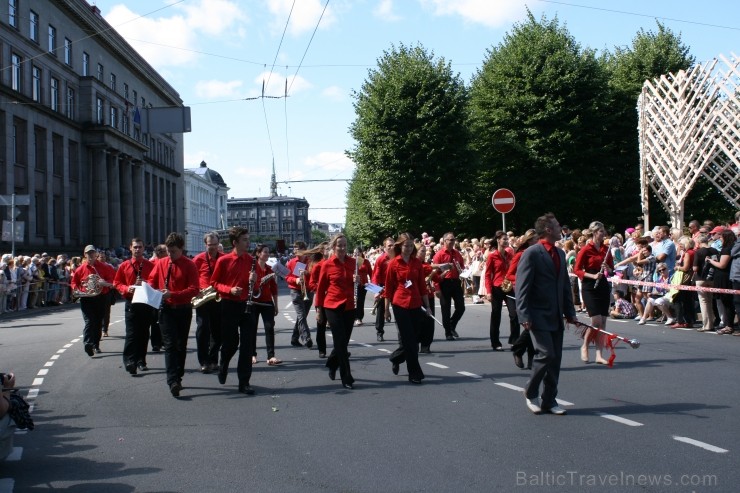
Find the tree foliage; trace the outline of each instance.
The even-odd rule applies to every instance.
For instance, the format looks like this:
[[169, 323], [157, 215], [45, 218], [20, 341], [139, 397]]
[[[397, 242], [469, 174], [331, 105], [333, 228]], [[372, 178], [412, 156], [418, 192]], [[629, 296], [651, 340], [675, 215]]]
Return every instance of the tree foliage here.
[[417, 235], [425, 228], [454, 229], [460, 221], [457, 209], [465, 191], [468, 171], [468, 135], [465, 123], [467, 95], [465, 86], [459, 76], [452, 73], [449, 62], [436, 58], [422, 47], [407, 47], [403, 45], [385, 52], [378, 62], [377, 68], [370, 71], [360, 91], [353, 93], [356, 119], [349, 129], [357, 144], [347, 153], [357, 166], [347, 194], [347, 234], [351, 242], [377, 243], [385, 236], [408, 230]]

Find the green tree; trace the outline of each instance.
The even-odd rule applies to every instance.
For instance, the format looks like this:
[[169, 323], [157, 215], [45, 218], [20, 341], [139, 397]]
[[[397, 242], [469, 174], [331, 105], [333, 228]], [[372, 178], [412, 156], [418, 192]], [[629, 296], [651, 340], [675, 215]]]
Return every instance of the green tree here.
[[467, 96], [466, 89], [458, 74], [453, 74], [449, 62], [436, 58], [421, 46], [409, 47], [402, 45], [384, 52], [376, 69], [371, 69], [361, 89], [353, 93], [356, 118], [349, 130], [357, 144], [346, 154], [357, 164], [347, 195], [347, 212], [346, 229], [348, 237], [366, 244], [378, 244], [385, 236], [407, 230], [417, 235], [423, 230], [436, 228], [440, 230], [455, 229], [461, 222], [459, 211], [466, 197], [469, 166], [468, 132], [465, 125]]
[[311, 229], [311, 244], [315, 246], [322, 242], [329, 240], [329, 236], [323, 231], [319, 229]]
[[512, 189], [517, 198], [516, 208], [507, 217], [507, 226], [521, 231], [531, 227], [536, 217], [548, 211], [554, 212], [561, 222], [580, 225], [597, 218], [607, 221], [610, 180], [617, 176], [604, 166], [604, 120], [607, 109], [603, 107], [601, 97], [607, 82], [605, 71], [592, 50], [582, 48], [557, 20], [536, 20], [530, 12], [527, 20], [514, 26], [499, 45], [490, 49], [481, 69], [474, 76], [470, 92], [470, 124], [473, 146], [477, 152], [479, 176], [475, 181], [474, 203], [489, 204], [483, 210], [483, 224], [499, 224], [500, 216], [490, 206], [491, 193], [501, 187]]

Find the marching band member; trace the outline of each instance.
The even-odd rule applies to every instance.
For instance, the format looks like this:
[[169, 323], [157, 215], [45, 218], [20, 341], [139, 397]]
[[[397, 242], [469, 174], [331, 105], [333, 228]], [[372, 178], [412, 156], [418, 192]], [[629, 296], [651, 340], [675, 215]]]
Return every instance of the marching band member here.
[[[323, 255], [321, 259], [314, 262], [310, 269], [309, 289], [311, 292], [315, 292], [318, 286], [318, 280], [320, 276], [321, 269], [324, 261], [330, 257], [331, 251], [328, 242], [323, 242], [319, 245], [323, 248]], [[319, 322], [317, 315], [317, 325], [316, 332], [317, 346], [320, 358], [326, 358], [326, 330], [327, 322], [325, 318]]]
[[[159, 311], [155, 309], [150, 331], [150, 339], [152, 351], [156, 353], [160, 352], [163, 345], [162, 341], [161, 330], [159, 322]], [[154, 266], [160, 260], [165, 259], [166, 262], [168, 258], [167, 247], [163, 244], [159, 244], [154, 249], [154, 254], [150, 261], [151, 261]]]
[[369, 261], [365, 257], [365, 253], [361, 247], [356, 247], [354, 254], [358, 266], [357, 269], [359, 277], [357, 283], [357, 298], [355, 319], [354, 326], [360, 326], [363, 324], [364, 312], [364, 308], [367, 291], [364, 288], [368, 281], [372, 272], [372, 267]]
[[[445, 271], [442, 276], [440, 305], [442, 314], [442, 320], [447, 340], [453, 340], [460, 337], [455, 328], [465, 312], [464, 297], [459, 275], [464, 261], [459, 251], [455, 249], [455, 235], [451, 232], [447, 232], [443, 238], [444, 246], [433, 256], [432, 267]], [[454, 314], [450, 313], [453, 300], [455, 308]]]
[[[394, 255], [394, 240], [391, 236], [384, 240], [384, 252], [377, 257], [373, 270], [372, 277], [372, 283], [382, 287], [385, 285], [387, 266]], [[384, 297], [384, 293], [382, 292], [374, 295], [376, 306], [376, 321], [375, 323], [377, 342], [384, 342], [384, 326], [386, 319]]]
[[198, 274], [196, 266], [183, 252], [185, 242], [183, 236], [174, 232], [168, 235], [165, 242], [169, 258], [158, 260], [149, 278], [149, 282], [152, 288], [160, 290], [163, 294], [162, 298], [163, 302], [159, 311], [159, 321], [165, 355], [165, 363], [168, 386], [173, 397], [179, 397], [182, 387], [187, 349], [187, 342], [192, 316], [192, 310], [191, 299], [198, 294]]
[[[511, 296], [516, 297], [516, 273], [520, 259], [527, 248], [537, 242], [537, 235], [534, 229], [530, 229], [520, 238], [514, 255], [510, 263], [508, 271], [505, 278], [510, 281], [512, 285]], [[515, 365], [516, 366], [523, 369], [524, 365], [522, 358], [525, 351], [528, 355], [527, 369], [531, 369], [535, 351], [529, 331], [524, 330], [512, 345], [512, 349]], [[514, 311], [516, 306], [511, 306]]]
[[489, 332], [491, 344], [494, 351], [504, 351], [499, 336], [502, 311], [502, 303], [506, 304], [509, 318], [510, 330], [508, 342], [512, 346], [520, 334], [519, 324], [516, 314], [513, 298], [509, 297], [502, 287], [514, 253], [509, 245], [508, 235], [503, 231], [496, 231], [494, 238], [496, 247], [487, 258], [485, 270], [486, 274], [485, 281], [488, 300], [491, 304], [491, 311]]
[[251, 292], [256, 282], [256, 268], [253, 257], [248, 253], [249, 244], [249, 234], [246, 228], [235, 226], [229, 229], [229, 236], [233, 249], [231, 253], [221, 256], [216, 263], [212, 279], [212, 285], [221, 296], [222, 336], [221, 361], [218, 376], [219, 383], [225, 384], [230, 361], [239, 348], [239, 354], [237, 366], [238, 384], [238, 391], [251, 396], [256, 392], [250, 385], [252, 370], [252, 358], [254, 351], [256, 320], [252, 313], [247, 313], [247, 301], [251, 299]]
[[326, 320], [331, 329], [334, 347], [326, 362], [330, 379], [334, 380], [338, 367], [343, 386], [348, 389], [352, 389], [354, 380], [351, 374], [348, 352], [349, 336], [353, 328], [354, 316], [354, 281], [355, 259], [347, 255], [347, 239], [342, 233], [334, 236], [330, 243], [333, 255], [323, 263], [319, 277], [316, 293], [316, 306], [319, 322]]
[[253, 344], [254, 350], [252, 361], [253, 364], [257, 362], [257, 329], [261, 315], [264, 327], [267, 358], [267, 365], [274, 366], [283, 362], [275, 356], [275, 317], [278, 313], [278, 286], [272, 269], [267, 263], [270, 253], [270, 246], [260, 244], [255, 248], [254, 257], [257, 262], [255, 268], [256, 278], [252, 298], [257, 304], [253, 305], [252, 312], [255, 327]]
[[[105, 307], [109, 299], [109, 293], [116, 273], [110, 265], [97, 262], [98, 253], [93, 245], [87, 245], [84, 250], [85, 261], [75, 271], [71, 280], [71, 286], [74, 291], [83, 293], [80, 299], [80, 306], [84, 321], [83, 337], [84, 345], [84, 351], [91, 357], [96, 353], [101, 353], [100, 344]], [[101, 288], [99, 293], [93, 296], [84, 296], [92, 282], [91, 275], [98, 277], [98, 283]]]
[[423, 328], [419, 340], [420, 346], [419, 353], [431, 353], [430, 347], [434, 337], [435, 325], [435, 320], [432, 318], [435, 314], [435, 303], [434, 299], [439, 290], [439, 283], [441, 280], [438, 270], [431, 267], [431, 263], [427, 255], [427, 246], [423, 243], [417, 243], [418, 258], [422, 263], [428, 296], [429, 306], [431, 317], [425, 317], [423, 323]]
[[390, 305], [392, 304], [399, 335], [399, 348], [391, 354], [390, 358], [393, 373], [397, 375], [400, 363], [406, 361], [409, 381], [414, 384], [421, 384], [424, 375], [418, 360], [419, 336], [422, 332], [424, 319], [428, 317], [421, 309], [423, 304], [428, 314], [430, 309], [422, 263], [417, 257], [417, 250], [412, 236], [408, 233], [402, 233], [394, 246], [394, 258], [388, 263], [385, 288], [385, 308], [387, 321], [390, 321]]
[[[300, 340], [303, 340], [308, 348], [312, 347], [313, 343], [310, 337], [310, 331], [307, 320], [307, 316], [312, 303], [313, 294], [310, 290], [307, 282], [309, 273], [307, 270], [310, 259], [304, 242], [300, 241], [296, 241], [293, 248], [295, 256], [289, 260], [286, 267], [289, 271], [286, 277], [286, 281], [290, 290], [291, 298], [296, 315], [296, 320], [291, 338], [291, 345], [295, 347], [302, 347]], [[306, 269], [296, 274], [295, 272], [296, 266], [299, 262], [306, 265]]]
[[133, 238], [130, 245], [131, 259], [122, 263], [116, 272], [114, 280], [115, 289], [124, 297], [125, 303], [124, 309], [125, 317], [125, 339], [122, 356], [125, 370], [133, 376], [137, 374], [137, 370], [147, 371], [146, 356], [149, 339], [149, 330], [154, 313], [154, 308], [145, 303], [131, 303], [136, 286], [140, 286], [142, 281], [149, 278], [154, 267], [150, 261], [144, 258], [144, 241], [139, 238]]
[[[201, 372], [208, 373], [218, 370], [218, 359], [221, 346], [221, 309], [214, 299], [195, 308], [196, 316], [196, 332], [197, 354]], [[220, 242], [219, 237], [214, 231], [204, 234], [204, 242], [207, 250], [195, 256], [193, 260], [198, 270], [199, 280], [199, 287], [201, 291], [211, 286], [211, 278], [218, 258], [222, 255], [219, 251]]]

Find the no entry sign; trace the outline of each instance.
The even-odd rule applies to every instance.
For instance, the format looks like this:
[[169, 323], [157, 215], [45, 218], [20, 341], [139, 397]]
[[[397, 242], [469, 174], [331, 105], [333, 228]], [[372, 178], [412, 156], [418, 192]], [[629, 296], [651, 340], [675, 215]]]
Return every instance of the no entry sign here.
[[505, 188], [502, 188], [495, 191], [492, 196], [492, 204], [494, 209], [498, 212], [502, 214], [508, 213], [512, 211], [515, 205], [515, 197], [513, 193], [509, 190]]

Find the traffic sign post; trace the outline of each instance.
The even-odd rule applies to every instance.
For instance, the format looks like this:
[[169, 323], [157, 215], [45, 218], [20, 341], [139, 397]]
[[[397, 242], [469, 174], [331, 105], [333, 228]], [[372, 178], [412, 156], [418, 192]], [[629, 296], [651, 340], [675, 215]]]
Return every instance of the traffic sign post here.
[[[18, 231], [16, 229], [17, 225], [16, 218], [20, 215], [20, 210], [16, 207], [21, 205], [26, 206], [30, 205], [30, 195], [17, 195], [15, 193], [8, 195], [0, 195], [0, 205], [4, 205], [9, 207], [8, 214], [11, 225], [10, 229], [11, 251], [12, 256], [15, 257], [15, 244]], [[23, 229], [24, 224], [20, 222], [21, 228], [20, 233], [21, 239], [17, 241], [22, 241]]]
[[498, 212], [502, 214], [502, 227], [503, 231], [506, 231], [505, 218], [505, 214], [506, 214], [512, 211], [515, 205], [515, 195], [508, 189], [502, 188], [495, 191], [492, 196], [492, 204], [494, 209]]

